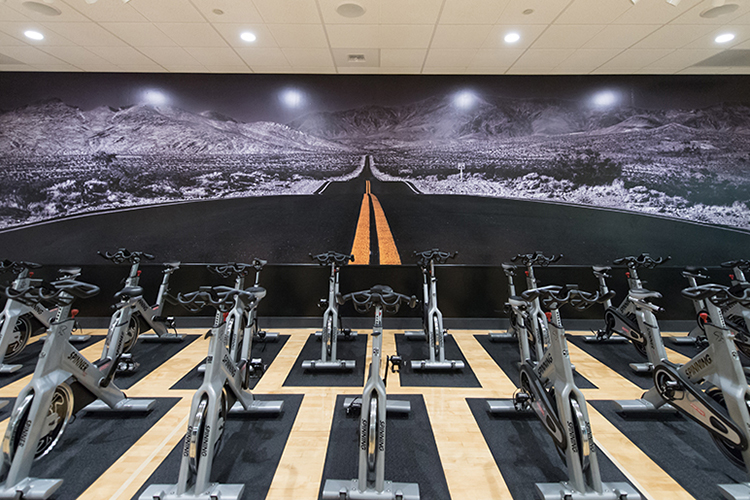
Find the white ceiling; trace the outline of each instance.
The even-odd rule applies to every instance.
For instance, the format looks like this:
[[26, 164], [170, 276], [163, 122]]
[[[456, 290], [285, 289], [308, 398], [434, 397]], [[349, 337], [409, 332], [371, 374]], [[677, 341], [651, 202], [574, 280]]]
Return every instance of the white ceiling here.
[[[740, 7], [732, 13], [716, 18], [703, 18], [700, 14], [723, 0], [683, 0], [676, 7], [663, 0], [641, 0], [634, 6], [630, 0], [135, 0], [100, 0], [92, 5], [83, 0], [35, 0], [62, 11], [55, 17], [31, 11], [23, 0], [0, 0], [0, 71], [193, 72], [241, 73], [527, 74], [641, 74], [750, 73], [750, 67], [692, 67], [696, 63], [727, 49], [750, 49], [750, 0], [725, 0]], [[344, 18], [335, 11], [338, 6], [353, 1], [365, 8], [365, 14], [357, 18]], [[737, 37], [728, 44], [718, 45], [713, 38], [728, 31]], [[32, 42], [23, 35], [26, 30], [40, 31], [46, 39]], [[511, 45], [502, 40], [510, 30], [521, 34], [521, 40]], [[253, 44], [242, 41], [238, 35], [251, 30], [258, 38]], [[348, 54], [365, 54], [365, 63], [347, 62]]]

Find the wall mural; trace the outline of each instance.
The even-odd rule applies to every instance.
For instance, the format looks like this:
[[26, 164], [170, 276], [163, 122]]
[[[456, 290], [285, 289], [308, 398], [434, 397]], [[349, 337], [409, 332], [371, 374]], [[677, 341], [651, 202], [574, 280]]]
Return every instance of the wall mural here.
[[[331, 182], [363, 180], [402, 183], [412, 195], [453, 195], [559, 203], [646, 214], [750, 232], [750, 105], [750, 83], [745, 76], [677, 77], [603, 77], [178, 75], [40, 74], [4, 73], [0, 86], [0, 230], [21, 228], [45, 221], [64, 220], [74, 215], [145, 205], [252, 197], [325, 194]], [[400, 262], [397, 248], [395, 260], [388, 255], [388, 231], [395, 247], [422, 249], [398, 233], [400, 215], [414, 212], [388, 201], [395, 191], [378, 191], [368, 183], [355, 191], [364, 201], [352, 209], [354, 223], [340, 229], [339, 246], [363, 247], [361, 260], [384, 264]], [[276, 255], [283, 261], [300, 261], [308, 249]], [[477, 264], [496, 260], [486, 250], [470, 258]], [[475, 238], [473, 246], [492, 245]]]

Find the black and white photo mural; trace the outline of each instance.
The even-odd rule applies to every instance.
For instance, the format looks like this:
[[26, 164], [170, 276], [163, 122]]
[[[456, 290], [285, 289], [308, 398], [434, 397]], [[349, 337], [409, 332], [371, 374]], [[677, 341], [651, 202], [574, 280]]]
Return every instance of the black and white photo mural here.
[[670, 254], [677, 264], [712, 265], [723, 259], [750, 258], [750, 125], [750, 79], [741, 76], [415, 76], [2, 73], [0, 91], [0, 257], [73, 264], [89, 261], [97, 246], [128, 246], [187, 261], [245, 260], [257, 255], [281, 263], [306, 262], [308, 253], [332, 250], [354, 253], [359, 264], [412, 264], [412, 251], [435, 247], [460, 251], [462, 264], [496, 265], [517, 253], [538, 250], [566, 254], [568, 264], [605, 263], [628, 253]]

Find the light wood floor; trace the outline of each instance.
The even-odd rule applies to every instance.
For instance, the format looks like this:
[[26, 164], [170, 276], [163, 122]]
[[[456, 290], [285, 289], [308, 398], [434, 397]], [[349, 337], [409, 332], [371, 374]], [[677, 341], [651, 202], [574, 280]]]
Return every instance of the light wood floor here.
[[[388, 381], [388, 394], [421, 394], [424, 398], [451, 496], [453, 500], [512, 499], [509, 491], [466, 402], [466, 398], [509, 398], [516, 388], [473, 336], [487, 331], [450, 330], [481, 384], [482, 388], [439, 388], [401, 387], [399, 377], [390, 373]], [[278, 330], [290, 338], [253, 391], [259, 394], [305, 394], [268, 494], [268, 500], [316, 499], [322, 475], [336, 395], [353, 392], [352, 387], [283, 387], [283, 383], [312, 330], [307, 329]], [[108, 499], [130, 499], [184, 435], [193, 390], [173, 390], [169, 389], [206, 356], [208, 344], [201, 338], [190, 344], [127, 391], [129, 397], [180, 397], [180, 401], [92, 485], [80, 498], [95, 500]], [[599, 447], [650, 500], [693, 498], [590, 405], [589, 411], [595, 438]], [[579, 373], [596, 384], [598, 388], [584, 390], [587, 399], [632, 399], [640, 397], [644, 391], [569, 342], [571, 359]], [[0, 397], [14, 397], [29, 380], [30, 376], [0, 389]], [[385, 354], [396, 353], [394, 330], [385, 330], [383, 349]], [[100, 342], [81, 351], [90, 359], [96, 359], [102, 350]], [[670, 360], [683, 363], [686, 358], [669, 350]], [[187, 334], [203, 334], [205, 330], [181, 330]], [[4, 432], [7, 421], [0, 422], [0, 432]], [[107, 333], [95, 330], [88, 333]]]

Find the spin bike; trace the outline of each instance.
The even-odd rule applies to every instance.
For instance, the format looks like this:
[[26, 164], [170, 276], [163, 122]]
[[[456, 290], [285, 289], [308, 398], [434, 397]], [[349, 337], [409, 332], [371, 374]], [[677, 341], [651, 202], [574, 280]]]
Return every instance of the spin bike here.
[[[48, 285], [34, 284], [21, 291], [9, 287], [3, 292], [8, 298], [25, 304], [30, 307], [46, 302], [57, 305], [57, 313], [51, 325], [30, 383], [21, 390], [15, 402], [3, 441], [3, 459], [0, 468], [0, 499], [48, 499], [62, 484], [62, 479], [39, 479], [29, 477], [33, 461], [47, 454], [57, 443], [72, 418], [81, 410], [94, 411], [109, 410], [147, 413], [153, 408], [155, 400], [129, 400], [113, 381], [117, 360], [101, 367], [91, 363], [68, 342], [74, 323], [70, 304], [77, 298], [85, 299], [96, 295], [100, 289], [94, 285], [78, 281], [79, 268], [60, 269], [62, 277]], [[139, 287], [126, 287], [115, 296], [120, 299], [120, 307], [127, 307], [139, 299], [142, 291]]]
[[337, 297], [340, 304], [351, 300], [356, 310], [362, 314], [374, 308], [375, 317], [373, 329], [372, 360], [362, 395], [363, 406], [360, 415], [358, 477], [350, 480], [325, 480], [321, 499], [340, 500], [420, 500], [419, 487], [417, 483], [396, 483], [384, 480], [386, 441], [386, 393], [385, 384], [380, 374], [383, 329], [382, 318], [384, 311], [394, 313], [398, 311], [402, 303], [414, 308], [417, 303], [416, 297], [403, 295], [395, 292], [389, 286], [377, 285], [368, 290], [351, 293]]
[[444, 264], [448, 259], [455, 258], [457, 252], [443, 252], [438, 249], [433, 249], [421, 252], [414, 252], [423, 276], [423, 331], [405, 331], [405, 338], [411, 340], [427, 340], [429, 347], [429, 359], [423, 360], [411, 360], [411, 370], [462, 370], [466, 364], [460, 360], [446, 360], [444, 343], [446, 332], [443, 326], [443, 318], [437, 304], [437, 279], [435, 273], [435, 264]]
[[[139, 337], [144, 341], [161, 342], [182, 342], [186, 336], [177, 333], [174, 322], [174, 317], [163, 317], [163, 307], [168, 296], [170, 276], [180, 267], [180, 262], [164, 263], [163, 277], [154, 306], [149, 306], [143, 298], [135, 304], [135, 308], [127, 325], [121, 325], [116, 312], [112, 317], [110, 324], [110, 331], [114, 328], [128, 328], [124, 337], [123, 353], [129, 353]], [[124, 248], [120, 248], [114, 254], [98, 252], [99, 255], [115, 264], [129, 263], [131, 267], [129, 275], [125, 281], [125, 287], [138, 287], [141, 273], [139, 267], [142, 260], [153, 260], [155, 256], [142, 252], [131, 252]], [[154, 330], [152, 334], [143, 333], [149, 330]], [[169, 329], [173, 329], [174, 333], [170, 333]]]
[[283, 401], [257, 401], [249, 390], [249, 379], [253, 376], [250, 356], [253, 337], [249, 324], [242, 325], [241, 318], [233, 313], [240, 309], [246, 317], [248, 310], [254, 309], [265, 294], [265, 289], [254, 287], [244, 290], [223, 286], [202, 287], [197, 291], [178, 295], [178, 302], [191, 312], [197, 312], [207, 305], [216, 309], [214, 327], [206, 334], [209, 339], [209, 348], [203, 382], [193, 397], [190, 412], [190, 419], [185, 437], [177, 484], [172, 485], [158, 484], [149, 486], [140, 496], [140, 500], [217, 500], [238, 500], [243, 494], [245, 484], [219, 484], [210, 481], [212, 465], [221, 445], [227, 413], [278, 414], [283, 410]]
[[[735, 333], [735, 342], [739, 351], [746, 356], [750, 357], [750, 308], [740, 303], [736, 302], [721, 306], [727, 326]], [[732, 290], [735, 295], [741, 295], [743, 289], [750, 288], [750, 284], [745, 277], [745, 272], [750, 271], [750, 261], [744, 260], [738, 260], [721, 263], [721, 267], [726, 268], [732, 268], [733, 272], [730, 276], [732, 286]]]
[[[720, 305], [740, 305], [750, 308], [750, 289], [745, 289], [737, 296], [730, 287], [714, 284], [705, 284], [683, 290], [682, 295], [692, 300], [703, 300], [710, 320], [704, 324], [708, 346], [683, 365], [674, 364], [665, 359], [656, 365], [653, 372], [654, 385], [639, 400], [615, 401], [623, 413], [635, 413], [652, 412], [668, 406], [678, 411], [708, 430], [712, 439], [722, 453], [736, 466], [750, 472], [750, 452], [748, 439], [750, 435], [750, 420], [748, 386], [731, 330], [725, 324]], [[750, 500], [750, 483], [718, 485], [726, 499], [737, 500]]]
[[536, 362], [529, 357], [523, 358], [520, 368], [521, 385], [512, 400], [488, 401], [489, 411], [496, 414], [513, 414], [520, 411], [533, 411], [552, 438], [559, 453], [567, 463], [568, 480], [560, 483], [536, 483], [536, 490], [541, 500], [613, 500], [640, 499], [639, 494], [627, 483], [603, 483], [601, 479], [596, 448], [588, 415], [585, 397], [575, 383], [565, 334], [559, 310], [563, 305], [568, 304], [578, 310], [584, 310], [612, 296], [611, 292], [604, 295], [578, 290], [576, 285], [558, 286], [553, 285], [524, 291], [521, 297], [511, 296], [509, 302], [518, 318], [519, 337], [524, 337], [529, 324], [536, 320], [529, 314], [534, 310], [533, 302], [541, 298], [545, 306], [550, 310], [549, 333], [550, 340], [541, 358]]
[[310, 254], [311, 258], [324, 266], [330, 266], [331, 272], [329, 279], [328, 300], [321, 299], [319, 306], [326, 308], [323, 317], [323, 327], [321, 333], [321, 357], [317, 360], [305, 360], [302, 364], [303, 369], [310, 370], [353, 370], [356, 365], [356, 360], [337, 360], [337, 344], [339, 335], [346, 339], [352, 339], [358, 334], [352, 333], [350, 329], [341, 327], [341, 321], [338, 310], [337, 296], [339, 295], [339, 273], [341, 267], [354, 260], [354, 256], [330, 251], [314, 256]]
[[[655, 313], [664, 310], [649, 301], [649, 299], [661, 299], [662, 295], [658, 292], [643, 289], [643, 282], [638, 275], [638, 268], [652, 269], [658, 265], [668, 261], [671, 257], [653, 259], [646, 252], [638, 256], [630, 256], [617, 259], [612, 262], [616, 265], [626, 264], [628, 270], [626, 274], [630, 291], [617, 308], [613, 306], [611, 300], [605, 300], [605, 327], [597, 331], [594, 336], [583, 337], [585, 342], [596, 343], [617, 341], [622, 342], [629, 340], [640, 354], [648, 360], [646, 363], [629, 363], [630, 368], [637, 373], [650, 373], [655, 365], [667, 358], [657, 319]], [[594, 266], [594, 273], [599, 282], [600, 294], [604, 295], [609, 292], [606, 281], [610, 267]], [[611, 337], [614, 333], [620, 334], [623, 338]]]
[[[56, 309], [50, 309], [41, 303], [30, 306], [12, 299], [8, 299], [0, 319], [0, 374], [12, 374], [23, 367], [19, 364], [5, 364], [5, 361], [14, 359], [23, 351], [31, 336], [38, 335], [46, 331], [57, 313]], [[9, 271], [16, 275], [16, 279], [12, 283], [11, 287], [17, 291], [22, 291], [32, 286], [41, 284], [42, 280], [34, 278], [32, 269], [38, 269], [42, 265], [29, 262], [13, 262], [7, 260], [0, 262], [0, 274]], [[70, 342], [86, 342], [91, 335], [71, 335]]]
[[[541, 307], [540, 300], [537, 298], [532, 300], [528, 315], [530, 319], [524, 328], [525, 338], [518, 337], [518, 325], [519, 318], [509, 302], [506, 307], [510, 315], [510, 327], [507, 333], [490, 333], [490, 341], [508, 341], [517, 340], [521, 349], [522, 359], [531, 358], [533, 348], [534, 359], [540, 360], [549, 341], [548, 324], [547, 316]], [[510, 260], [514, 262], [519, 261], [527, 268], [525, 272], [527, 289], [536, 289], [538, 285], [534, 270], [535, 266], [545, 267], [560, 260], [564, 255], [559, 254], [548, 257], [539, 251], [528, 254], [518, 254]], [[509, 297], [517, 296], [514, 280], [516, 268], [513, 264], [505, 263], [503, 269], [509, 281]]]

